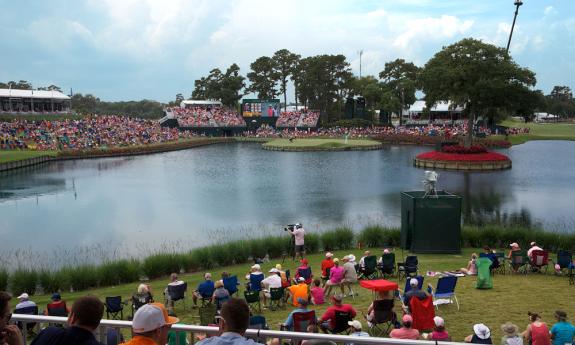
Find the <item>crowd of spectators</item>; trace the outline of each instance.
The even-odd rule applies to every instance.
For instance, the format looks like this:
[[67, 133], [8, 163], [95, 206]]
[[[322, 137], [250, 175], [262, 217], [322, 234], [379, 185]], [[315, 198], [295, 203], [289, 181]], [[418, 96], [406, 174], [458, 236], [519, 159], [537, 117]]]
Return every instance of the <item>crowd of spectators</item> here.
[[245, 121], [236, 111], [224, 108], [215, 108], [210, 111], [213, 117], [217, 124], [221, 127], [239, 127], [247, 125]]
[[287, 112], [282, 112], [276, 122], [276, 126], [281, 128], [302, 127], [316, 127], [319, 119], [319, 112], [307, 111], [291, 111]]
[[206, 108], [201, 107], [185, 108], [175, 107], [170, 109], [176, 118], [180, 126], [185, 127], [212, 127], [215, 123], [211, 121], [212, 117], [210, 110]]

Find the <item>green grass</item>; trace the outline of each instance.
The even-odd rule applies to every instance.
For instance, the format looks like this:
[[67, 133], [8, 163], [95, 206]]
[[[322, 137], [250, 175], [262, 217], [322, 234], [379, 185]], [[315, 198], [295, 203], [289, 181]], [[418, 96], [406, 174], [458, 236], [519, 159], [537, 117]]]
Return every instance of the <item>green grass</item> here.
[[0, 163], [15, 161], [43, 156], [56, 156], [58, 152], [54, 151], [41, 151], [19, 150], [14, 150], [8, 151], [4, 150], [0, 150]]
[[348, 148], [362, 146], [379, 146], [382, 144], [374, 140], [351, 139], [347, 140], [343, 139], [301, 139], [297, 138], [291, 142], [287, 139], [278, 139], [270, 141], [264, 144], [266, 146], [279, 147], [283, 147], [287, 148], [291, 147], [300, 148], [308, 148], [312, 149], [317, 148], [321, 149], [330, 148]]
[[[529, 134], [512, 135], [508, 136], [508, 140], [514, 145], [521, 144], [531, 140], [575, 140], [575, 123], [524, 123], [520, 121], [511, 120], [507, 120], [500, 123], [504, 126], [523, 128], [529, 128], [530, 132]], [[493, 136], [493, 138], [504, 139], [504, 136]]]
[[[447, 328], [455, 341], [462, 341], [464, 337], [472, 332], [472, 324], [480, 322], [487, 324], [491, 329], [496, 343], [501, 336], [500, 325], [511, 320], [523, 330], [527, 323], [527, 311], [542, 312], [543, 320], [552, 323], [553, 310], [564, 309], [571, 317], [575, 317], [575, 307], [570, 296], [574, 287], [568, 285], [567, 277], [560, 277], [549, 274], [509, 275], [495, 275], [494, 280], [494, 288], [490, 290], [478, 290], [474, 288], [475, 278], [467, 277], [459, 279], [456, 291], [461, 307], [459, 312], [454, 305], [441, 306], [437, 314], [445, 318]], [[465, 249], [461, 255], [418, 255], [420, 263], [420, 272], [450, 270], [457, 269], [465, 266], [471, 253], [481, 251], [478, 249]], [[101, 298], [119, 295], [127, 300], [136, 289], [138, 283], [133, 283], [79, 292], [63, 293], [63, 298], [70, 303], [79, 297], [88, 294], [92, 294]], [[367, 327], [361, 313], [365, 312], [372, 299], [372, 293], [355, 284], [354, 289], [360, 295], [353, 300], [346, 296], [345, 303], [351, 303], [358, 311], [358, 319]], [[287, 315], [292, 308], [288, 306], [286, 310], [272, 311], [263, 309], [263, 313], [272, 329], [279, 329], [278, 324], [284, 321]], [[209, 271], [218, 278], [223, 270], [239, 276], [242, 283], [251, 263], [215, 268]], [[190, 309], [191, 297], [188, 301], [188, 307], [185, 312], [181, 304], [176, 304], [176, 312], [183, 322], [194, 324], [198, 324], [197, 309]], [[167, 277], [149, 281], [156, 300], [163, 301], [162, 293], [167, 283]], [[188, 297], [201, 280], [204, 271], [180, 276], [189, 284]], [[314, 274], [318, 276], [320, 263], [323, 258], [322, 253], [308, 256]], [[335, 256], [340, 258], [352, 252], [359, 259], [363, 250], [354, 249], [343, 251], [336, 251]], [[49, 300], [48, 294], [32, 298], [43, 308]], [[266, 272], [282, 260], [277, 259], [262, 265], [262, 269]], [[295, 270], [297, 263], [288, 259], [283, 265], [285, 269]], [[320, 317], [327, 305], [312, 307]], [[395, 252], [398, 260], [406, 254], [396, 248]], [[437, 279], [426, 277], [425, 282], [435, 284]], [[405, 281], [401, 280], [399, 288], [403, 288]], [[371, 252], [379, 255], [379, 249], [375, 249]], [[124, 316], [129, 315], [128, 307]], [[398, 314], [400, 309], [396, 306]], [[239, 290], [243, 293], [243, 287]]]

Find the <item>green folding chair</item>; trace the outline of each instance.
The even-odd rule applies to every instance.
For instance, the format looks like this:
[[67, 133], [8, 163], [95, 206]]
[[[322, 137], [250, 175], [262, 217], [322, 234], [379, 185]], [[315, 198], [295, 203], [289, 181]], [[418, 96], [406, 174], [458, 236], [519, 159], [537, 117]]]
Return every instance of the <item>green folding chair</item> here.
[[270, 288], [270, 306], [269, 306], [271, 310], [281, 309], [285, 309], [284, 298], [284, 289], [282, 288]]
[[245, 292], [244, 290], [244, 297], [251, 311], [254, 312], [255, 310], [256, 305], [257, 307], [257, 313], [261, 313], [260, 291], [250, 291], [246, 290]]

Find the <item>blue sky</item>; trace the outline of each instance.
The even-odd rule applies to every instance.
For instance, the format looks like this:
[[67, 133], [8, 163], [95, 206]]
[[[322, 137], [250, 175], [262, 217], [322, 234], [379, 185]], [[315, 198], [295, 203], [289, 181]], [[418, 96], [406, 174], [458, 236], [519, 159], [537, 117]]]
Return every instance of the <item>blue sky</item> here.
[[[284, 48], [304, 56], [320, 54], [345, 54], [355, 74], [359, 74], [359, 50], [363, 49], [362, 74], [377, 75], [387, 61], [403, 58], [421, 66], [444, 46], [466, 37], [473, 37], [501, 46], [506, 45], [514, 10], [513, 0], [456, 0], [306, 1], [240, 0], [234, 1], [212, 0], [80, 0], [74, 1], [0, 0], [0, 81], [25, 79], [32, 82], [35, 87], [56, 84], [69, 91], [94, 94], [104, 100], [137, 100], [145, 98], [168, 102], [179, 92], [188, 97], [192, 93], [194, 81], [216, 67], [224, 69], [234, 62], [239, 64], [244, 77], [255, 59]], [[548, 93], [554, 85], [567, 85], [575, 89], [575, 0], [523, 0], [510, 49], [512, 56], [520, 65], [528, 67], [537, 74], [538, 88]]]

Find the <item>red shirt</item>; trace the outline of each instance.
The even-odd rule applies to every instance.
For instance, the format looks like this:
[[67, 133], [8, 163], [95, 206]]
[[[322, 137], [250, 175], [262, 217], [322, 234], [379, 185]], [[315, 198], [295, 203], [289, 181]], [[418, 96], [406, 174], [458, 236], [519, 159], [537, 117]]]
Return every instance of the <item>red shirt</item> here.
[[321, 263], [322, 277], [328, 277], [326, 269], [329, 268], [336, 266], [335, 265], [332, 259], [323, 259]]
[[332, 306], [327, 309], [320, 319], [322, 321], [328, 321], [329, 319], [330, 327], [331, 329], [335, 328], [336, 324], [335, 316], [335, 312], [338, 311], [350, 313], [352, 320], [356, 315], [356, 311], [351, 305], [347, 304], [344, 304], [340, 306]]

